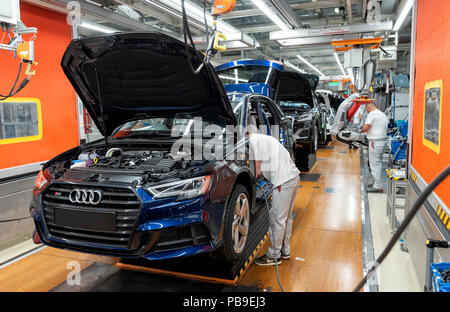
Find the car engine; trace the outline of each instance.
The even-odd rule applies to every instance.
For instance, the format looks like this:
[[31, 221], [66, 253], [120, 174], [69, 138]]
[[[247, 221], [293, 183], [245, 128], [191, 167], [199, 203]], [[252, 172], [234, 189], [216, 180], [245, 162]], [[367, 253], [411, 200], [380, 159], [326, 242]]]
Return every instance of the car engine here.
[[168, 151], [162, 150], [127, 150], [117, 147], [113, 147], [108, 149], [102, 148], [85, 150], [80, 153], [73, 154], [65, 159], [49, 167], [49, 173], [53, 179], [63, 178], [80, 179], [88, 179], [93, 182], [92, 177], [102, 176], [106, 178], [111, 175], [116, 176], [121, 173], [125, 176], [139, 176], [139, 181], [144, 182], [155, 182], [170, 178], [189, 178], [195, 171], [196, 165], [205, 161], [190, 160], [186, 159], [187, 154], [180, 152], [175, 155]]
[[[171, 153], [156, 151], [149, 152], [145, 151], [128, 151], [124, 152], [120, 149], [116, 148], [115, 149], [111, 149], [103, 156], [99, 156], [94, 158], [91, 163], [87, 162], [86, 166], [95, 168], [132, 169], [136, 169], [150, 172], [165, 173], [171, 171], [178, 162], [173, 158]], [[186, 167], [186, 162], [179, 165]]]

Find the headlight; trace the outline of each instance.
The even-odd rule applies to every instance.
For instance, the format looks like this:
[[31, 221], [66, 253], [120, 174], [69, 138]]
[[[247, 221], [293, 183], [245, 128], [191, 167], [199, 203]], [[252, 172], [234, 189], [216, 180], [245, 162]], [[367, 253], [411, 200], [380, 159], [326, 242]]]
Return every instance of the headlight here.
[[35, 185], [38, 192], [49, 182], [47, 178], [45, 176], [43, 171], [41, 170], [38, 175], [36, 179]]
[[307, 121], [311, 121], [311, 116], [309, 115], [303, 115], [298, 117], [297, 116], [296, 121], [300, 121], [304, 122]]
[[307, 118], [302, 118], [304, 119], [300, 119], [296, 120], [295, 124], [296, 128], [302, 128], [300, 129], [309, 128], [311, 125], [311, 120]]
[[178, 181], [172, 182], [164, 184], [147, 187], [145, 188], [155, 199], [171, 197], [177, 197], [178, 200], [193, 198], [205, 194], [209, 189], [211, 180], [211, 176], [204, 176]]

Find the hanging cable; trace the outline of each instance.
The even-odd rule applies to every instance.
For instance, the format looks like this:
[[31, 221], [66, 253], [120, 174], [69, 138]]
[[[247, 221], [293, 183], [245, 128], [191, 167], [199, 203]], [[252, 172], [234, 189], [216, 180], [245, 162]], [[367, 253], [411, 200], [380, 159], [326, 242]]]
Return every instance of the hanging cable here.
[[17, 90], [13, 91], [16, 87], [18, 80], [19, 79], [22, 67], [22, 63], [23, 61], [21, 60], [16, 78], [12, 87], [7, 95], [4, 95], [0, 94], [0, 100], [5, 100], [10, 97], [15, 95], [16, 94], [22, 89], [26, 86], [25, 85], [30, 81], [28, 80], [30, 79], [26, 78], [22, 81], [17, 89]]
[[[194, 70], [192, 63], [191, 56], [189, 52], [188, 45], [188, 40], [189, 38], [190, 44], [195, 51], [197, 51], [190, 31], [189, 25], [185, 8], [185, 0], [181, 0], [182, 12], [182, 17], [183, 31], [184, 41], [186, 45], [186, 53], [188, 60], [189, 64], [190, 64], [194, 74], [198, 74], [204, 66], [208, 61], [213, 52], [210, 46], [208, 27], [206, 16], [206, 6], [203, 2], [203, 8], [204, 18], [206, 37], [207, 49], [206, 47], [205, 55], [201, 63], [198, 68]], [[214, 25], [211, 31], [212, 36], [215, 30], [215, 27]]]
[[376, 261], [375, 265], [372, 266], [364, 277], [355, 288], [352, 292], [358, 292], [365, 285], [367, 281], [376, 271], [378, 267], [388, 255], [394, 246], [397, 242], [403, 232], [407, 227], [412, 220], [415, 215], [420, 208], [422, 204], [436, 187], [450, 174], [450, 166], [449, 166], [441, 172], [425, 189], [414, 203], [409, 213], [405, 217], [403, 221], [381, 254]]
[[31, 216], [27, 216], [27, 217], [18, 218], [14, 219], [0, 220], [0, 223], [4, 223], [18, 221], [27, 219], [32, 218]]

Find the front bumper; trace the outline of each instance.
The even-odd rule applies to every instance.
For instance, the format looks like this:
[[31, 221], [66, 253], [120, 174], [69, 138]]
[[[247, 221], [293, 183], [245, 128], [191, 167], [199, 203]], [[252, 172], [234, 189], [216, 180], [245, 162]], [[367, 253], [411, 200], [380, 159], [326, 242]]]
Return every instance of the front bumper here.
[[[55, 209], [61, 209], [82, 210], [89, 213], [90, 209], [98, 211], [101, 207], [95, 207], [67, 205], [60, 202], [48, 202], [51, 196], [55, 197], [55, 185], [50, 184], [36, 197], [34, 196], [31, 204], [32, 214], [39, 237], [45, 245], [70, 250], [109, 256], [124, 257], [143, 257], [150, 260], [156, 260], [186, 256], [211, 251], [214, 247], [211, 236], [211, 227], [214, 220], [204, 220], [204, 214], [209, 215], [210, 204], [207, 196], [178, 202], [174, 199], [155, 200], [143, 190], [139, 188], [124, 187], [124, 189], [131, 190], [139, 201], [135, 215], [131, 214], [132, 209], [125, 207], [121, 210], [114, 206], [117, 213], [117, 224], [131, 227], [124, 231], [108, 232], [65, 227], [57, 224], [55, 218], [53, 218]], [[58, 183], [57, 189], [64, 189], [61, 185], [73, 188], [73, 183]], [[112, 185], [101, 185], [97, 183], [94, 187], [110, 188]], [[124, 220], [130, 220], [127, 225]], [[88, 187], [93, 185], [83, 184]], [[102, 201], [98, 206], [103, 206]], [[122, 214], [129, 211], [128, 215]]]

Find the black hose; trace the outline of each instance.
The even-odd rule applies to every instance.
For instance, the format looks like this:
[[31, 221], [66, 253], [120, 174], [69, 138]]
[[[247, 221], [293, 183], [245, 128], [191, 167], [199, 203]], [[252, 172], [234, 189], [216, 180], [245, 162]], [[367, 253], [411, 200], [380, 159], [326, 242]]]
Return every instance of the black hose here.
[[[279, 259], [275, 258], [276, 271], [277, 279], [279, 286], [282, 292], [284, 292], [283, 286], [282, 286], [279, 274], [278, 265], [278, 260]], [[266, 192], [264, 192], [264, 197], [266, 206], [269, 216], [269, 223], [270, 221], [270, 212], [269, 205], [268, 205]], [[271, 241], [273, 242], [273, 240], [271, 237]], [[273, 191], [275, 189], [272, 189], [272, 193]], [[275, 256], [276, 258], [276, 255]]]
[[[191, 58], [191, 54], [188, 48], [188, 43], [187, 39], [189, 38], [191, 45], [195, 52], [196, 52], [196, 48], [193, 40], [191, 34], [187, 18], [185, 7], [185, 0], [181, 0], [182, 12], [182, 17], [183, 33], [185, 45], [185, 51], [187, 59], [191, 69], [194, 74], [197, 74], [196, 70], [194, 70]], [[206, 15], [205, 18], [206, 20]]]
[[364, 277], [355, 288], [352, 292], [358, 292], [366, 283], [369, 277], [374, 274], [377, 268], [383, 261], [387, 256], [393, 247], [397, 242], [403, 232], [407, 227], [423, 203], [431, 193], [450, 173], [450, 166], [449, 166], [444, 170], [428, 185], [415, 202], [412, 207], [410, 212], [406, 215], [403, 221], [381, 254], [376, 261], [375, 265], [370, 268], [367, 273]]
[[18, 221], [31, 218], [33, 217], [29, 216], [27, 217], [18, 218], [14, 219], [0, 220], [0, 223], [4, 223]]
[[17, 84], [18, 80], [19, 79], [22, 67], [22, 60], [19, 65], [19, 69], [14, 83], [11, 89], [8, 94], [9, 95], [4, 95], [0, 94], [0, 100], [4, 100], [16, 94], [19, 90], [15, 92], [14, 91], [15, 88]]
[[185, 42], [187, 45], [187, 41], [186, 36], [189, 38], [191, 45], [194, 50], [196, 50], [196, 48], [193, 40], [191, 34], [189, 26], [187, 19], [187, 15], [185, 9], [185, 0], [181, 0], [182, 6], [183, 24], [183, 29]]

